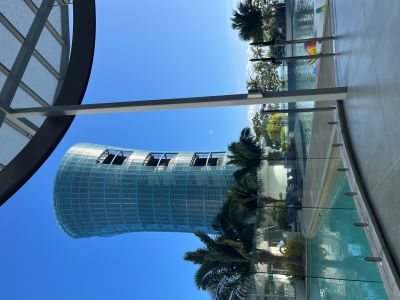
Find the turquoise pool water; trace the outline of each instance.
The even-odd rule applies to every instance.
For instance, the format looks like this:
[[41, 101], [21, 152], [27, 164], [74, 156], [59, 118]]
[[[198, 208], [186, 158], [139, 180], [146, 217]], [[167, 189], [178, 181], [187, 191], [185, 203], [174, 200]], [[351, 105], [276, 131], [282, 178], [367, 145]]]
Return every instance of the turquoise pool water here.
[[[292, 23], [292, 33], [294, 39], [302, 39], [314, 37], [314, 0], [294, 0], [293, 2], [291, 14], [292, 18], [287, 21]], [[287, 65], [288, 90], [307, 89], [317, 88], [316, 64], [309, 64], [307, 60], [289, 61]], [[308, 157], [309, 147], [313, 117], [313, 113], [296, 113], [296, 118], [301, 125], [302, 131], [304, 148], [303, 151], [305, 157]], [[290, 46], [293, 56], [298, 56], [307, 55], [303, 44], [295, 44]], [[301, 108], [314, 106], [313, 102], [296, 103], [296, 107]]]
[[[320, 215], [321, 221], [314, 236], [308, 242], [307, 265], [307, 275], [313, 277], [308, 279], [308, 298], [312, 300], [323, 299], [333, 299], [337, 300], [346, 299], [388, 299], [377, 267], [377, 263], [365, 262], [362, 257], [373, 255], [363, 228], [355, 227], [351, 224], [360, 220], [352, 197], [344, 196], [343, 193], [350, 190], [346, 175], [340, 172], [336, 178], [331, 194], [331, 198], [328, 206], [334, 209], [323, 211]], [[327, 277], [332, 278], [344, 279], [346, 280], [322, 279]]]

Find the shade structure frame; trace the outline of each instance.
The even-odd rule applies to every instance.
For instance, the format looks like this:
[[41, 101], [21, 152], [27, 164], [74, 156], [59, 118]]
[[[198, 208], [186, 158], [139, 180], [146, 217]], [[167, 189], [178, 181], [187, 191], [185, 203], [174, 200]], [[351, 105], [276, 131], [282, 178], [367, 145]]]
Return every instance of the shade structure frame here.
[[[73, 6], [73, 29], [71, 53], [69, 62], [64, 81], [59, 93], [53, 105], [76, 105], [82, 102], [88, 83], [91, 71], [94, 56], [96, 29], [96, 21], [95, 0], [87, 0], [83, 1], [74, 1]], [[50, 155], [61, 140], [71, 124], [75, 116], [61, 116], [59, 117], [48, 117], [36, 133], [28, 143], [0, 173], [0, 206], [4, 204], [41, 166]]]

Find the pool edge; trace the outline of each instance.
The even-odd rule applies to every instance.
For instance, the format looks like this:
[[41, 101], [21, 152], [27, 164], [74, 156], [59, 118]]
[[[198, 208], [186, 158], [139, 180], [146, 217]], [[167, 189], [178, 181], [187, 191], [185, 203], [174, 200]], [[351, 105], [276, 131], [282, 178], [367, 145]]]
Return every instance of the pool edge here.
[[343, 161], [349, 168], [347, 176], [350, 186], [357, 194], [354, 198], [359, 215], [362, 221], [368, 223], [368, 228], [364, 231], [370, 243], [371, 248], [374, 254], [382, 259], [381, 263], [378, 263], [378, 268], [386, 290], [391, 299], [400, 299], [400, 283], [399, 270], [394, 262], [391, 249], [388, 248], [386, 240], [380, 224], [372, 208], [369, 196], [365, 188], [364, 182], [359, 170], [358, 163], [355, 157], [347, 127], [346, 117], [344, 113], [343, 100], [338, 100], [336, 114], [338, 121], [338, 137], [341, 141], [343, 145], [341, 149], [341, 153]]

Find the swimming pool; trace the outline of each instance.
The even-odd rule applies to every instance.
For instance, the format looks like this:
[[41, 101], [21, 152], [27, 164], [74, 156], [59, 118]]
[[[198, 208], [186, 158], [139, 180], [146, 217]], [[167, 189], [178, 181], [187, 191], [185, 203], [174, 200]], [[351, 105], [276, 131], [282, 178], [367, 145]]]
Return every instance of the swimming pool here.
[[308, 299], [333, 299], [337, 300], [346, 299], [388, 299], [377, 267], [377, 263], [365, 262], [364, 257], [373, 255], [363, 228], [353, 226], [353, 222], [360, 222], [353, 198], [343, 194], [350, 190], [346, 175], [342, 172], [338, 172], [330, 193], [331, 198], [327, 204], [330, 209], [322, 211], [319, 215], [320, 221], [313, 236], [307, 242], [307, 281]]

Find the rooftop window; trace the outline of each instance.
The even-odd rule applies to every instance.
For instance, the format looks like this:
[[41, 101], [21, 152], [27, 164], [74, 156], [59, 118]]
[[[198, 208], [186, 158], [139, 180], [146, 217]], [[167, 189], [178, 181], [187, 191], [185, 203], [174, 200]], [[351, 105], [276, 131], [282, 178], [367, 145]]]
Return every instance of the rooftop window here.
[[167, 166], [176, 158], [177, 154], [178, 153], [149, 153], [145, 160], [144, 159], [143, 165], [148, 166]]
[[105, 164], [122, 165], [128, 156], [129, 157], [133, 152], [131, 151], [126, 151], [110, 149], [106, 149], [100, 156], [97, 161], [97, 163], [101, 164]]
[[225, 152], [214, 152], [210, 153], [209, 152], [205, 153], [195, 153], [192, 159], [191, 164], [193, 166], [219, 166], [221, 165], [223, 161], [225, 156]]

